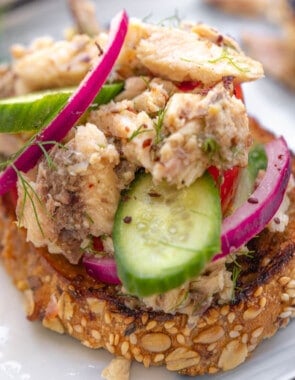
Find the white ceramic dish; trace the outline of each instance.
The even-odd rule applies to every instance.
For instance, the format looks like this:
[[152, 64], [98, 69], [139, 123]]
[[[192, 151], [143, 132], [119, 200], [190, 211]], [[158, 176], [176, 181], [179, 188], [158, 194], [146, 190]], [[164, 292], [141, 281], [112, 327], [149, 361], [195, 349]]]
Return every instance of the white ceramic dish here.
[[[22, 297], [13, 286], [10, 279], [0, 266], [0, 380], [70, 380], [101, 380], [101, 370], [111, 361], [112, 356], [103, 350], [90, 350], [71, 338], [54, 333], [43, 328], [40, 323], [31, 323], [26, 320], [22, 305]], [[131, 16], [142, 17], [150, 15], [156, 20], [161, 20], [174, 14], [177, 8], [179, 17], [196, 21], [204, 21], [237, 38], [243, 29], [255, 28], [260, 31], [269, 30], [269, 26], [241, 19], [234, 19], [209, 9], [196, 0], [169, 1], [169, 6], [157, 0], [142, 1], [130, 0], [120, 3], [114, 0], [109, 0], [102, 7], [98, 5], [100, 21], [105, 24], [123, 6]], [[201, 380], [246, 380], [253, 378], [260, 380], [290, 380], [295, 378], [295, 320], [285, 329], [280, 331], [276, 336], [260, 345], [251, 358], [238, 368], [228, 373], [210, 376], [203, 376]], [[58, 0], [47, 1], [37, 1], [17, 9], [11, 14], [5, 15], [4, 29], [1, 42], [1, 52], [2, 58], [8, 55], [8, 46], [14, 42], [27, 42], [35, 36], [49, 34], [57, 36], [61, 35], [63, 29], [71, 24], [65, 3]], [[247, 84], [244, 88], [249, 113], [257, 117], [267, 127], [279, 135], [283, 134], [295, 152], [295, 99], [294, 95], [267, 78], [255, 83]], [[161, 368], [145, 368], [138, 364], [132, 364], [131, 380], [147, 380], [152, 378], [156, 380], [179, 380], [185, 378]]]

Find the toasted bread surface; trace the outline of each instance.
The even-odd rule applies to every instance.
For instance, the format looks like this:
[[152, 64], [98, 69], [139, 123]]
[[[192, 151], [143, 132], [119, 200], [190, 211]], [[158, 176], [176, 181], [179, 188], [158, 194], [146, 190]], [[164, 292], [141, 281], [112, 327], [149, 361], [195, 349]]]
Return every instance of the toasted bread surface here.
[[[125, 295], [121, 294], [116, 286], [99, 283], [87, 275], [83, 267], [69, 264], [63, 256], [49, 254], [46, 249], [36, 248], [30, 243], [26, 242], [26, 232], [16, 227], [14, 211], [8, 195], [0, 200], [0, 227], [1, 257], [7, 271], [11, 276], [16, 286], [25, 293], [27, 308], [27, 316], [29, 320], [41, 320], [44, 326], [57, 332], [71, 335], [90, 348], [98, 348], [103, 347], [113, 354], [141, 362], [147, 367], [151, 365], [165, 365], [167, 369], [189, 375], [213, 373], [234, 368], [243, 362], [262, 340], [271, 336], [281, 327], [286, 326], [295, 313], [295, 189], [290, 193], [291, 205], [289, 212], [290, 221], [284, 233], [271, 233], [267, 229], [249, 243], [249, 248], [255, 252], [254, 257], [241, 257], [239, 263], [242, 269], [238, 279], [236, 294], [231, 303], [224, 305], [213, 304], [200, 318], [192, 318], [180, 313], [174, 315], [142, 308], [132, 307]], [[255, 121], [251, 119], [251, 128], [256, 139], [262, 142], [269, 141], [273, 136], [259, 127]], [[295, 162], [293, 162], [293, 173], [295, 173]]]

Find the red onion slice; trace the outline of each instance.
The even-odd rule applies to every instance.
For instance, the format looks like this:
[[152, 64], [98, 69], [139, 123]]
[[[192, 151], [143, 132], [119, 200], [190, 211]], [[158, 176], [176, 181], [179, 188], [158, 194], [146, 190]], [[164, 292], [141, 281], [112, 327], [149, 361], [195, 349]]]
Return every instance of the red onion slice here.
[[[90, 105], [110, 73], [123, 45], [128, 27], [128, 16], [124, 10], [114, 17], [111, 23], [109, 41], [105, 51], [100, 60], [85, 77], [60, 113], [51, 121], [49, 125], [36, 136], [31, 145], [26, 148], [14, 162], [3, 171], [0, 177], [0, 196], [9, 191], [13, 187], [17, 180], [17, 170], [26, 172], [33, 168], [39, 159], [44, 154], [38, 143], [49, 141], [61, 141]], [[44, 144], [43, 148], [47, 150], [51, 149], [54, 144]]]
[[121, 282], [117, 274], [117, 269], [115, 260], [112, 258], [99, 258], [92, 256], [85, 255], [83, 258], [83, 263], [88, 274], [97, 280], [107, 284], [112, 284], [116, 285], [121, 284]]
[[237, 249], [243, 245], [256, 235], [261, 232], [277, 211], [283, 199], [287, 187], [291, 172], [291, 164], [290, 153], [284, 138], [279, 138], [265, 145], [268, 162], [267, 168], [264, 176], [258, 187], [244, 204], [240, 207], [231, 215], [224, 219], [222, 226], [222, 234], [221, 238], [222, 252], [214, 256], [213, 260], [223, 257]]

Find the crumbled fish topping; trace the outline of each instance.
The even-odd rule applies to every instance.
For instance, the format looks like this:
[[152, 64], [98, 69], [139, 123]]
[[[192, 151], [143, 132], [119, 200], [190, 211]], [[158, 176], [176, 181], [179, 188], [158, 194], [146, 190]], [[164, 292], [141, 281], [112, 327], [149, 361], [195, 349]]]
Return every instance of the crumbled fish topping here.
[[179, 287], [159, 295], [155, 295], [143, 298], [142, 301], [146, 306], [151, 308], [154, 310], [162, 310], [167, 313], [174, 313], [178, 312], [194, 316], [198, 316], [204, 313], [211, 305], [213, 301], [222, 304], [229, 302], [232, 298], [234, 284], [232, 280], [232, 273], [226, 269], [226, 259], [222, 259], [208, 263], [200, 275]]
[[[177, 29], [143, 23], [138, 20], [131, 20], [126, 40], [109, 80], [125, 79], [125, 88], [114, 100], [93, 110], [83, 118], [83, 123], [70, 132], [63, 145], [56, 145], [40, 163], [36, 172], [18, 182], [19, 196], [17, 211], [19, 225], [27, 229], [27, 238], [38, 247], [47, 246], [50, 253], [63, 253], [71, 263], [78, 263], [94, 236], [101, 238], [104, 251], [109, 255], [113, 255], [112, 231], [115, 214], [122, 190], [128, 188], [138, 169], [143, 168], [152, 175], [154, 182], [165, 180], [179, 188], [190, 185], [212, 165], [222, 171], [234, 166], [246, 166], [251, 140], [245, 104], [234, 95], [233, 88], [236, 83], [254, 80], [262, 76], [263, 72], [261, 65], [245, 55], [234, 40], [203, 24], [193, 25], [185, 22]], [[55, 42], [47, 38], [38, 39], [29, 47], [15, 45], [12, 50], [14, 60], [11, 66], [2, 76], [6, 81], [9, 76], [11, 93], [19, 94], [41, 89], [75, 85], [80, 82], [95, 60], [99, 59], [98, 46], [103, 50], [107, 41], [107, 33], [101, 32], [97, 36], [75, 35], [67, 40]], [[215, 302], [222, 304], [231, 300], [234, 285], [231, 272], [226, 267], [227, 258], [208, 264], [198, 277], [167, 293], [141, 299], [131, 296], [125, 300], [131, 306], [140, 303], [155, 310], [163, 310], [170, 313], [180, 312], [197, 317]], [[103, 373], [109, 380], [125, 373], [128, 377], [130, 363], [118, 359]], [[189, 90], [183, 90], [182, 82], [194, 84]], [[27, 201], [26, 191], [32, 202]]]

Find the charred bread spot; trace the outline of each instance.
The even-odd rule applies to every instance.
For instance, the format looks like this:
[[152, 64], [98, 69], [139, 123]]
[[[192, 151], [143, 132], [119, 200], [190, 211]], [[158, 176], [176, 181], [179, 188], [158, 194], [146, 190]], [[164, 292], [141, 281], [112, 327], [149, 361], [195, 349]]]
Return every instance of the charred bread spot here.
[[[237, 304], [242, 301], [244, 301], [253, 294], [253, 291], [259, 287], [264, 285], [281, 272], [283, 267], [288, 265], [290, 261], [294, 258], [295, 252], [295, 243], [291, 241], [287, 242], [279, 242], [283, 238], [277, 234], [272, 234], [275, 236], [271, 236], [271, 233], [265, 231], [260, 235], [259, 239], [254, 239], [248, 244], [248, 248], [255, 253], [255, 257], [242, 257], [237, 261], [242, 268], [242, 270], [239, 275], [236, 288], [239, 289], [235, 294], [235, 298], [232, 304]], [[267, 265], [263, 264], [267, 261]], [[258, 272], [260, 276], [256, 276]]]
[[128, 336], [135, 332], [137, 327], [136, 324], [137, 323], [131, 323], [126, 329], [124, 333], [125, 336]]

